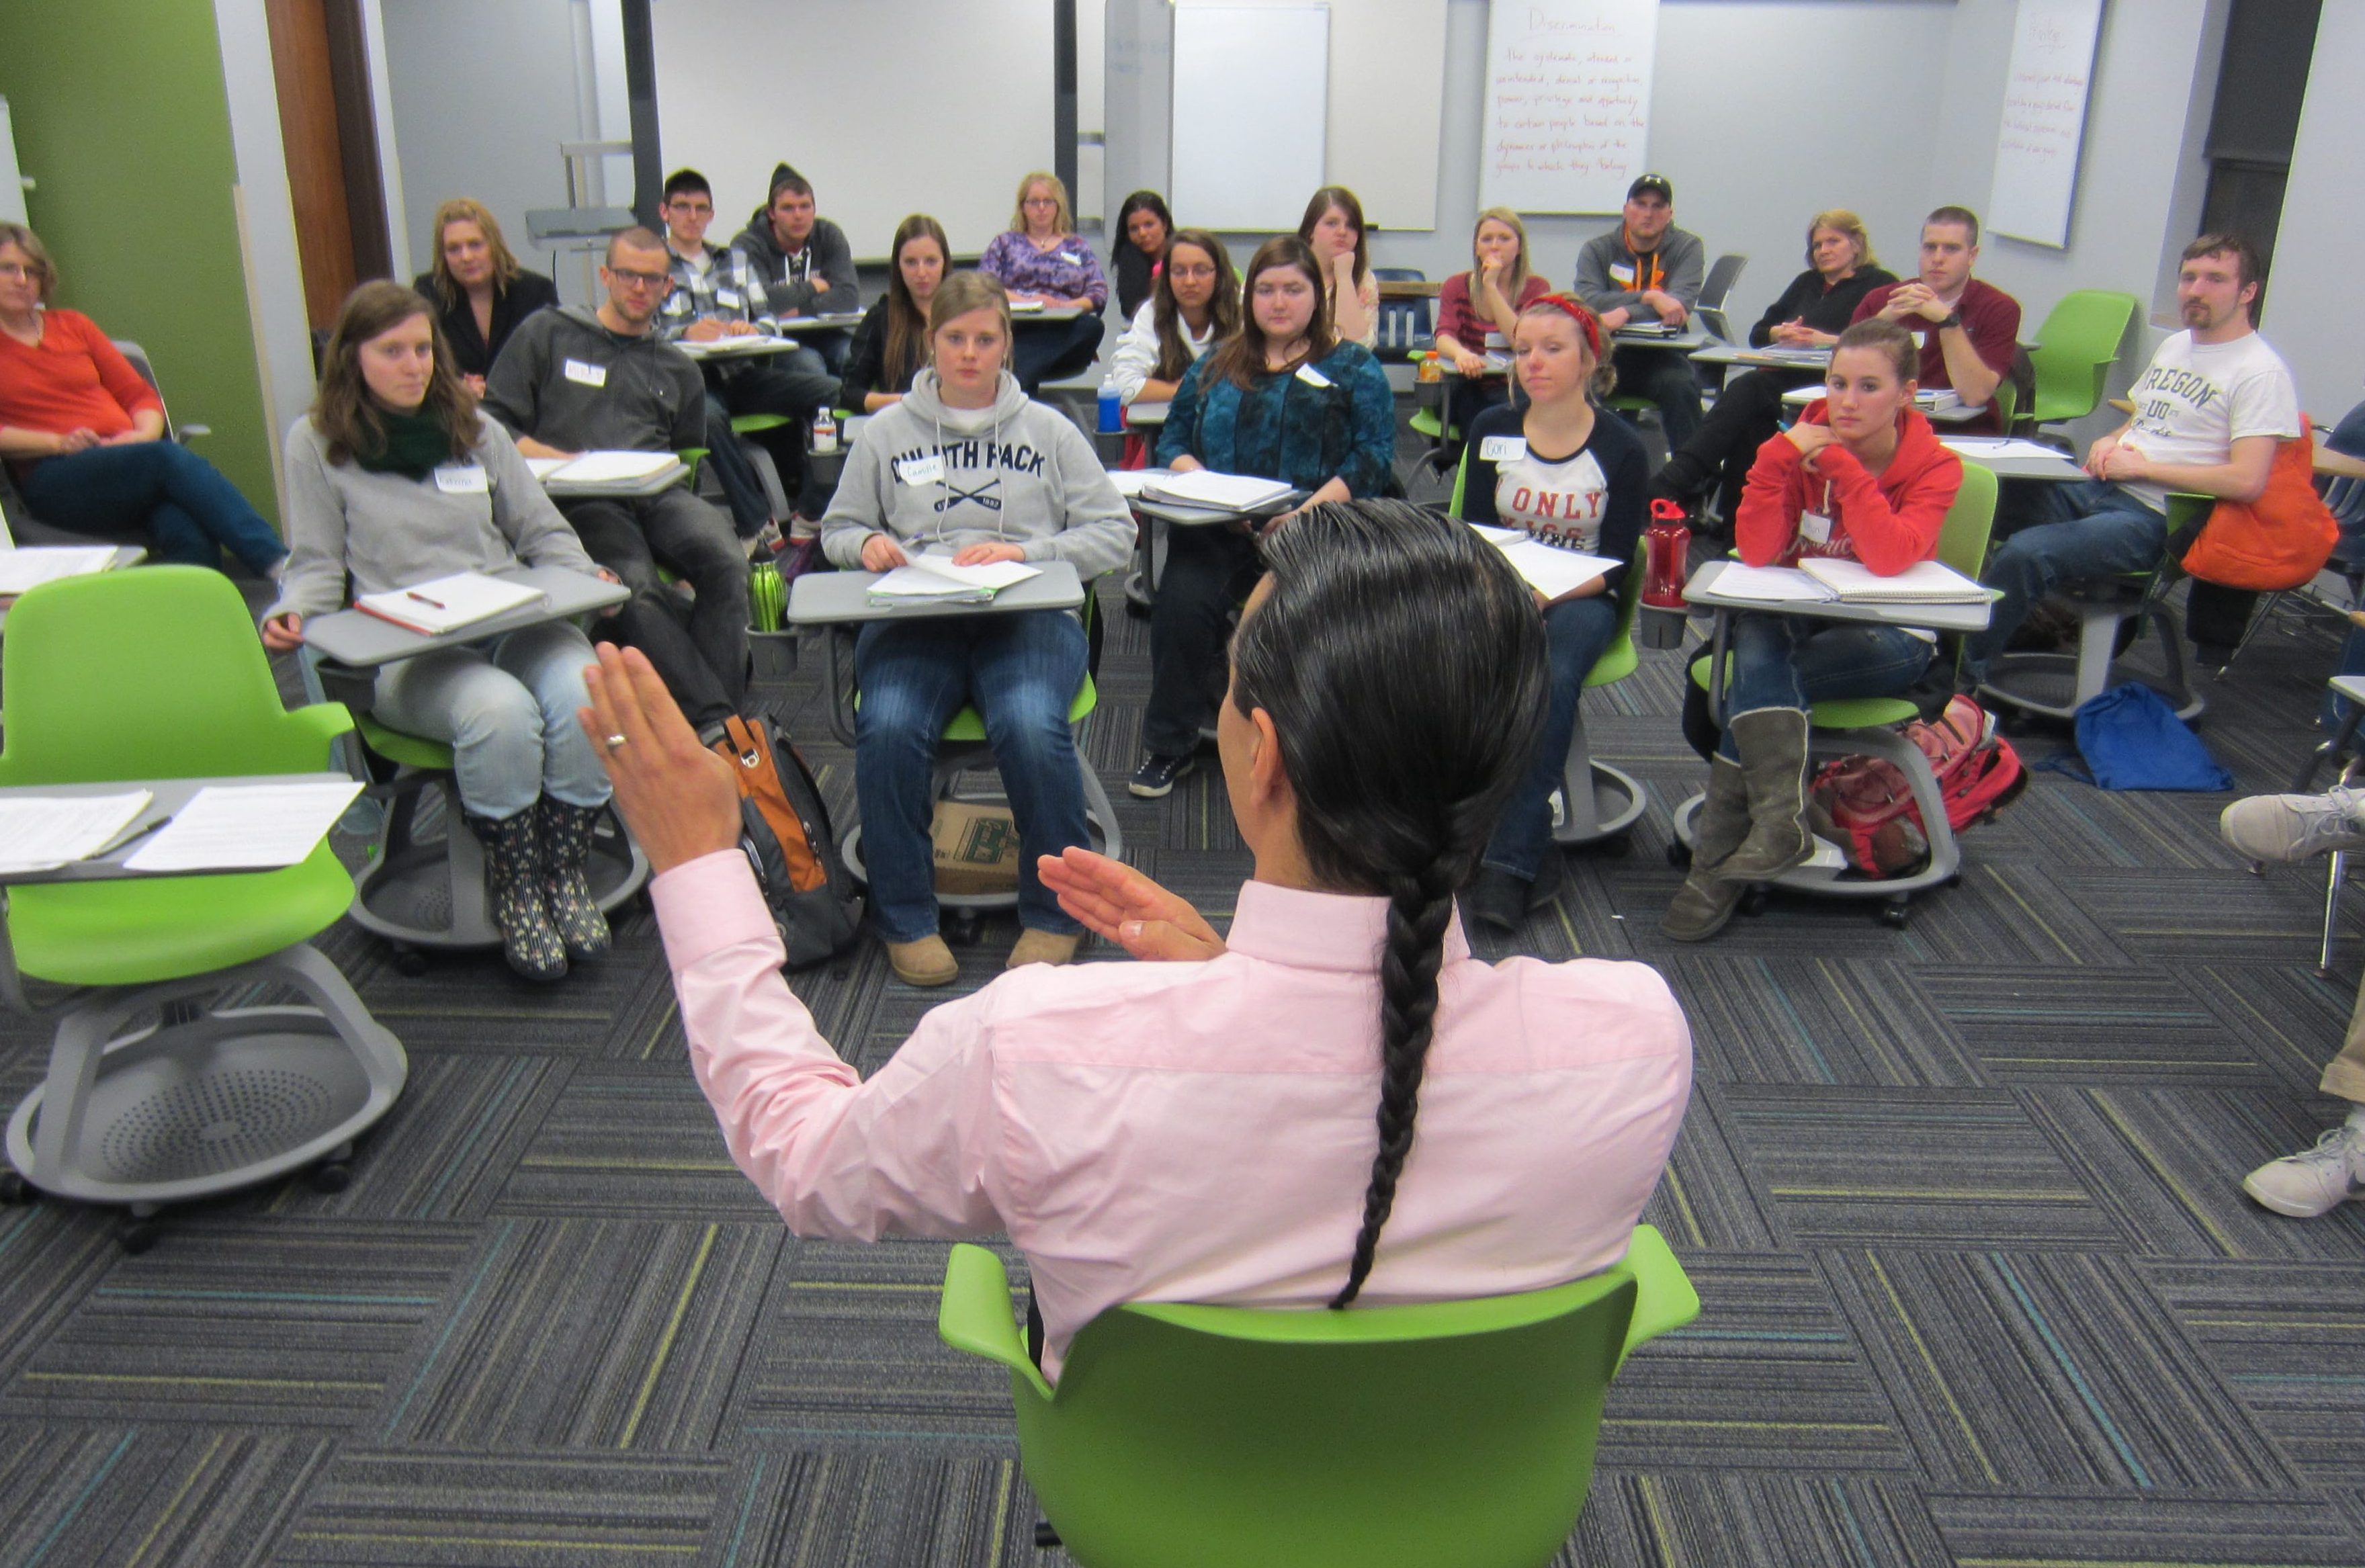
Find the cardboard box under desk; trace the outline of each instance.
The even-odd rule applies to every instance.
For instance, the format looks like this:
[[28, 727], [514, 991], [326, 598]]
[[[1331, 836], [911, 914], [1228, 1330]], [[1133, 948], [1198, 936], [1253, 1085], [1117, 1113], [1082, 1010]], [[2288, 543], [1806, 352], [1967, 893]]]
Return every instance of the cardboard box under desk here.
[[1021, 860], [1019, 839], [1010, 808], [1003, 805], [982, 805], [949, 800], [936, 802], [931, 831], [935, 888], [938, 893], [966, 895], [1015, 892]]

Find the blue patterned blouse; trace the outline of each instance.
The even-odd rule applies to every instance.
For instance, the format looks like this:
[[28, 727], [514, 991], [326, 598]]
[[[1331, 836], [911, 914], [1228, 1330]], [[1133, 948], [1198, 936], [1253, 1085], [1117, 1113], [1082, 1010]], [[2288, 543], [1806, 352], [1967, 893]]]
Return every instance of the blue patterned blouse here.
[[1298, 489], [1314, 490], [1335, 476], [1359, 498], [1401, 495], [1394, 467], [1395, 431], [1394, 396], [1382, 366], [1367, 348], [1346, 342], [1319, 361], [1285, 373], [1260, 373], [1246, 390], [1211, 371], [1216, 356], [1212, 352], [1193, 364], [1182, 380], [1158, 444], [1157, 462], [1164, 466], [1186, 453], [1212, 470], [1283, 480]]

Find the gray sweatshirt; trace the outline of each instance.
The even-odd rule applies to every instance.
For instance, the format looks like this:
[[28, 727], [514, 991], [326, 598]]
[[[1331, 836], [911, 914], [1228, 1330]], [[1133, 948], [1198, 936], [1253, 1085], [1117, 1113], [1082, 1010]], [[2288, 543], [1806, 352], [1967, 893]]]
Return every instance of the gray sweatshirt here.
[[[1621, 308], [1655, 319], [1642, 300], [1642, 290], [1633, 286], [1640, 274], [1648, 274], [1653, 264], [1627, 250], [1622, 221], [1581, 247], [1573, 292], [1597, 314]], [[1652, 256], [1664, 277], [1659, 287], [1691, 310], [1697, 304], [1704, 281], [1704, 244], [1698, 236], [1670, 225], [1663, 233]]]
[[353, 461], [331, 466], [325, 440], [308, 414], [292, 426], [285, 438], [289, 555], [279, 595], [263, 618], [291, 612], [311, 617], [343, 607], [349, 570], [358, 593], [390, 591], [460, 571], [495, 572], [520, 564], [557, 566], [592, 576], [598, 570], [573, 531], [535, 481], [508, 433], [492, 420], [482, 420], [472, 464], [449, 463], [420, 481], [393, 473], [370, 473]]
[[652, 332], [637, 337], [611, 332], [589, 308], [569, 307], [535, 312], [518, 326], [490, 370], [483, 409], [518, 436], [528, 436], [568, 453], [595, 450], [677, 451], [708, 444], [704, 387], [698, 364]]
[[871, 419], [860, 433], [822, 525], [823, 552], [841, 568], [860, 568], [863, 543], [873, 533], [887, 532], [910, 554], [952, 554], [970, 544], [1002, 542], [1020, 544], [1027, 561], [1065, 560], [1087, 581], [1124, 564], [1135, 546], [1136, 528], [1129, 510], [1086, 438], [1065, 414], [1028, 399], [1006, 370], [991, 409], [953, 410], [943, 404], [933, 370], [922, 370], [906, 397]]

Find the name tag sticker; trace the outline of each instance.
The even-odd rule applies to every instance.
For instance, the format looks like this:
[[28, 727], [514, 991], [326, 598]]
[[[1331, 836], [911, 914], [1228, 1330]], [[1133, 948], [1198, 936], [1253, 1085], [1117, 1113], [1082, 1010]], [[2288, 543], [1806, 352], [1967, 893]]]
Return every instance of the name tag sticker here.
[[1082, 265], [1082, 258], [1069, 251], [1063, 250], [1058, 252], [1058, 259], [1072, 265]]
[[1332, 386], [1332, 382], [1311, 365], [1301, 365], [1295, 373], [1296, 379], [1317, 389], [1327, 388]]
[[1612, 281], [1631, 286], [1634, 281], [1635, 270], [1631, 264], [1622, 263], [1610, 263], [1608, 267], [1608, 274]]
[[903, 458], [894, 464], [895, 473], [903, 484], [915, 487], [941, 482], [946, 475], [945, 462], [942, 454], [928, 454]]
[[567, 380], [596, 388], [604, 388], [607, 377], [606, 367], [569, 358], [564, 362], [564, 375]]
[[714, 297], [718, 304], [732, 308], [741, 308], [744, 305], [744, 297], [737, 292], [726, 289], [717, 289]]
[[1483, 461], [1498, 465], [1523, 460], [1528, 454], [1528, 446], [1522, 435], [1497, 435], [1484, 438], [1480, 443], [1479, 458]]
[[1801, 513], [1799, 526], [1801, 536], [1810, 543], [1820, 546], [1828, 544], [1831, 539], [1833, 524], [1831, 518], [1825, 515], [1810, 511]]
[[487, 493], [489, 488], [488, 473], [480, 464], [471, 462], [465, 464], [447, 464], [437, 466], [432, 472], [439, 492], [454, 495]]

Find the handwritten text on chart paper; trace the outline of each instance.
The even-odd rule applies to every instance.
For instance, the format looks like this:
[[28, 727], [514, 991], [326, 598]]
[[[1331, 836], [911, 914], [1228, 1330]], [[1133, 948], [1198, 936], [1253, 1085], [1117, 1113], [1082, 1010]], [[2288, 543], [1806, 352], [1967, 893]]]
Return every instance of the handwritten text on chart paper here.
[[1617, 0], [1571, 0], [1521, 5], [1497, 0], [1492, 12], [1486, 131], [1481, 170], [1486, 202], [1530, 211], [1615, 211], [1626, 186], [1645, 166], [1654, 8]]

